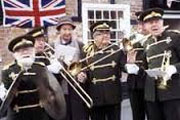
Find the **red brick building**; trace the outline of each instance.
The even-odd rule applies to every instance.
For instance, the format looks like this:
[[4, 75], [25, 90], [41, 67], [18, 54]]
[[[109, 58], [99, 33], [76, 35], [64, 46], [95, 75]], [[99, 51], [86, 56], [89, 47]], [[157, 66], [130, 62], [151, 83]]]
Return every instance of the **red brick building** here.
[[[131, 23], [134, 23], [136, 18], [135, 17], [134, 13], [137, 11], [138, 11], [142, 10], [143, 6], [143, 0], [66, 0], [66, 14], [73, 17], [73, 21], [74, 20], [77, 27], [75, 31], [75, 33], [81, 40], [82, 38], [82, 28], [81, 9], [83, 3], [104, 4], [123, 4], [130, 5], [130, 15]], [[15, 28], [14, 27], [10, 28], [5, 28], [1, 26], [0, 29], [0, 69], [2, 69], [2, 66], [11, 62], [12, 60], [12, 56], [10, 52], [8, 51], [7, 46], [10, 40], [17, 36], [21, 35], [29, 31], [29, 29], [25, 29]], [[50, 27], [48, 30], [49, 40], [53, 40], [56, 36], [56, 32], [55, 27]]]

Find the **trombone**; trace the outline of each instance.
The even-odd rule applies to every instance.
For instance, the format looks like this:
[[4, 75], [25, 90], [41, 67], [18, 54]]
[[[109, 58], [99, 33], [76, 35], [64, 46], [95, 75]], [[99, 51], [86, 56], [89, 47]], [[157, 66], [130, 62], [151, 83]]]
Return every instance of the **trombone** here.
[[[69, 72], [63, 67], [62, 66], [62, 71], [60, 73], [62, 76], [73, 89], [85, 103], [89, 109], [90, 108], [93, 106], [93, 101], [92, 99], [86, 92], [79, 84]], [[45, 44], [49, 49], [50, 50], [55, 53], [55, 52], [54, 48], [49, 45], [50, 44], [46, 43]], [[44, 53], [49, 60], [52, 58], [49, 58], [53, 55], [51, 52], [51, 54]], [[69, 80], [68, 78], [69, 76]]]
[[[79, 62], [72, 63], [69, 67], [68, 65], [68, 70], [73, 76], [77, 75], [80, 71], [83, 71], [100, 62], [116, 53], [120, 51], [121, 49], [122, 48], [116, 49], [118, 50], [113, 51], [109, 54], [98, 60], [82, 68], [82, 63], [95, 55], [96, 55], [103, 52], [104, 51], [112, 47], [114, 44], [112, 44], [98, 51], [91, 55], [91, 54], [85, 58], [80, 60]], [[148, 39], [151, 35], [152, 34], [149, 34], [143, 37], [143, 38], [138, 41], [139, 43], [139, 41]], [[131, 41], [127, 41], [129, 42], [132, 47], [134, 43], [131, 42]], [[124, 40], [116, 42], [119, 44], [124, 42], [122, 41]]]
[[115, 50], [117, 51], [112, 51], [111, 53], [106, 56], [105, 56], [102, 58], [84, 67], [82, 67], [82, 63], [96, 55], [103, 52], [104, 51], [112, 47], [114, 44], [112, 44], [108, 46], [92, 54], [91, 54], [88, 56], [82, 59], [77, 62], [75, 62], [71, 64], [68, 66], [68, 70], [71, 74], [71, 75], [75, 76], [81, 71], [83, 71], [100, 62], [114, 54], [121, 50], [122, 49]]

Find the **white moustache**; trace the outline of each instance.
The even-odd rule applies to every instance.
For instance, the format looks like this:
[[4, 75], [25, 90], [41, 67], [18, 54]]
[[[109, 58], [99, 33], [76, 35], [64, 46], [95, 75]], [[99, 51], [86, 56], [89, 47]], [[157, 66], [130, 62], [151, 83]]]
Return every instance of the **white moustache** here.
[[24, 57], [19, 59], [17, 59], [17, 63], [21, 65], [22, 65], [23, 68], [30, 68], [32, 65], [34, 61], [34, 57], [26, 57], [28, 56]]

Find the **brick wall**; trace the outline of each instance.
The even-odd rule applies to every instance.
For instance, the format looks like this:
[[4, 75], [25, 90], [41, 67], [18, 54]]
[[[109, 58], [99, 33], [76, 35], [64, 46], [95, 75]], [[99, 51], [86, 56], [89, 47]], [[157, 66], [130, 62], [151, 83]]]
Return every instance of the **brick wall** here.
[[130, 2], [131, 8], [131, 19], [136, 19], [135, 14], [135, 12], [140, 11], [142, 11], [142, 7], [143, 5], [142, 0], [131, 0], [131, 4]]
[[[3, 65], [10, 63], [13, 59], [12, 54], [8, 51], [7, 46], [10, 40], [17, 36], [21, 35], [27, 32], [28, 31], [27, 29], [13, 28], [6, 28], [0, 27], [0, 56], [2, 60], [0, 63], [0, 68], [1, 70]], [[116, 2], [116, 4], [130, 4], [131, 6], [131, 18], [134, 19], [135, 19], [134, 12], [138, 11], [142, 9], [142, 0], [115, 0]], [[75, 0], [66, 0], [66, 9], [67, 15], [76, 16], [77, 16], [77, 1]], [[56, 27], [49, 27], [48, 32], [49, 30], [48, 36], [49, 34], [49, 40], [52, 41], [57, 38], [57, 32], [55, 28]], [[74, 33], [79, 39], [82, 39], [82, 24], [80, 22], [76, 22], [77, 27]], [[82, 0], [82, 3], [109, 3], [109, 0]]]

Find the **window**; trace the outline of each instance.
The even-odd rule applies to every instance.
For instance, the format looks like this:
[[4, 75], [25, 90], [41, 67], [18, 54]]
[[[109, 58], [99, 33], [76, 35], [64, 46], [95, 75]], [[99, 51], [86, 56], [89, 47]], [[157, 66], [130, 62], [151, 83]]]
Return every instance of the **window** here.
[[124, 37], [129, 35], [130, 31], [130, 7], [129, 5], [113, 4], [94, 4], [84, 3], [82, 6], [82, 11], [83, 35], [83, 42], [86, 43], [89, 41], [93, 41], [92, 40], [91, 34], [89, 29], [91, 25], [97, 21], [104, 20], [110, 21], [112, 22], [111, 31], [111, 41], [115, 42], [120, 40]]

